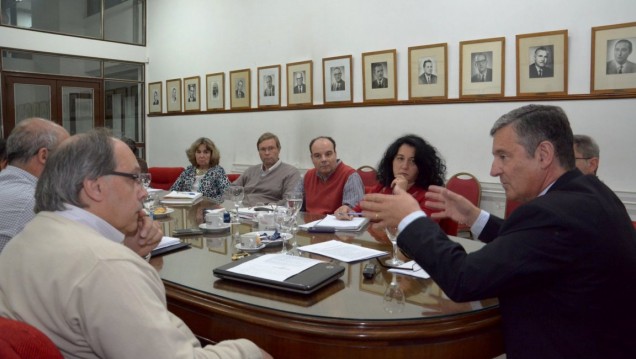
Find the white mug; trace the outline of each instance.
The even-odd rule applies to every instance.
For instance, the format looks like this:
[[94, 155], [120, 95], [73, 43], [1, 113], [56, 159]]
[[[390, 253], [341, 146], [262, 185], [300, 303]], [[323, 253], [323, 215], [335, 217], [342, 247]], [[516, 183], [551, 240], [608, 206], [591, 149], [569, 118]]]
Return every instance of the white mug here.
[[218, 228], [222, 227], [224, 223], [223, 220], [223, 213], [219, 212], [208, 212], [205, 216], [206, 225], [209, 227], [214, 228]]

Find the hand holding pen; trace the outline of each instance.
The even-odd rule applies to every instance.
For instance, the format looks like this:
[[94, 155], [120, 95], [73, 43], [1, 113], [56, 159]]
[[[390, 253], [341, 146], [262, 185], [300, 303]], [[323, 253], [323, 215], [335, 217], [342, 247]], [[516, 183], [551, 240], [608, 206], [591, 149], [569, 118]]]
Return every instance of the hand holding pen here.
[[355, 217], [361, 217], [363, 213], [359, 212], [353, 212], [351, 208], [346, 205], [344, 205], [340, 207], [334, 212], [334, 215], [337, 219], [342, 220], [351, 220]]

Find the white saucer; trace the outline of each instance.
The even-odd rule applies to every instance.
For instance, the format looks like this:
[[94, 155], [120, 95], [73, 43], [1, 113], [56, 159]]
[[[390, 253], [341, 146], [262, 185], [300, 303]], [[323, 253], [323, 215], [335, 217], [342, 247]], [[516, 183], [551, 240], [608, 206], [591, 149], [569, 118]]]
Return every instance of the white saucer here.
[[239, 250], [249, 253], [253, 253], [257, 252], [266, 247], [266, 245], [265, 244], [261, 244], [260, 246], [253, 248], [247, 248], [243, 247], [240, 243], [238, 244], [236, 244], [236, 248]]
[[223, 223], [223, 225], [219, 227], [210, 227], [205, 223], [199, 225], [199, 228], [203, 230], [205, 232], [214, 233], [218, 233], [226, 231], [231, 228], [230, 227], [230, 223]]
[[154, 218], [162, 218], [166, 217], [170, 214], [174, 212], [175, 210], [171, 208], [167, 208], [166, 206], [166, 211], [163, 213], [155, 213], [153, 214]]

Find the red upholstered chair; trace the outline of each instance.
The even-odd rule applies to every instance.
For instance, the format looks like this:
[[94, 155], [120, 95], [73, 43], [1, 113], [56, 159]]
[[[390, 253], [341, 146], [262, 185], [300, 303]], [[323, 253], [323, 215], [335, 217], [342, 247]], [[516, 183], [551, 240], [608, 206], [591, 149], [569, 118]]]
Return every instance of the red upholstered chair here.
[[505, 205], [505, 211], [504, 218], [508, 218], [513, 211], [519, 206], [523, 203], [514, 201], [509, 200], [506, 200]]
[[0, 358], [7, 359], [38, 359], [42, 358], [53, 359], [63, 359], [61, 352], [49, 338], [36, 328], [26, 323], [6, 318], [0, 317]]
[[226, 173], [226, 175], [230, 183], [232, 183], [240, 177], [240, 174], [234, 173]]
[[149, 187], [159, 189], [169, 190], [179, 176], [184, 170], [184, 167], [150, 167], [149, 172], [151, 175], [151, 183]]
[[[480, 206], [481, 194], [481, 187], [479, 181], [472, 174], [465, 172], [461, 172], [454, 175], [447, 181], [446, 188], [461, 195], [470, 201], [474, 205], [478, 207]], [[470, 228], [464, 224], [458, 224], [457, 232], [467, 232], [472, 237], [470, 233]]]
[[359, 167], [356, 171], [360, 176], [364, 185], [365, 189], [365, 193], [369, 193], [369, 191], [376, 187], [378, 183], [377, 177], [377, 173], [376, 169], [371, 166], [366, 165]]

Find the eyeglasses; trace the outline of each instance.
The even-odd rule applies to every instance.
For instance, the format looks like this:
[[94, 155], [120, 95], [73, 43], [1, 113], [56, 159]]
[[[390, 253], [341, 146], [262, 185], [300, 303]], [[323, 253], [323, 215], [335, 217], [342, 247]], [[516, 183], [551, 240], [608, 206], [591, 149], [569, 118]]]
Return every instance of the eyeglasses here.
[[112, 171], [107, 174], [111, 175], [115, 175], [117, 176], [126, 177], [132, 179], [138, 184], [142, 185], [142, 182], [140, 174], [133, 173], [129, 173], [114, 171]]
[[575, 160], [588, 160], [592, 158], [593, 157], [575, 157]]

